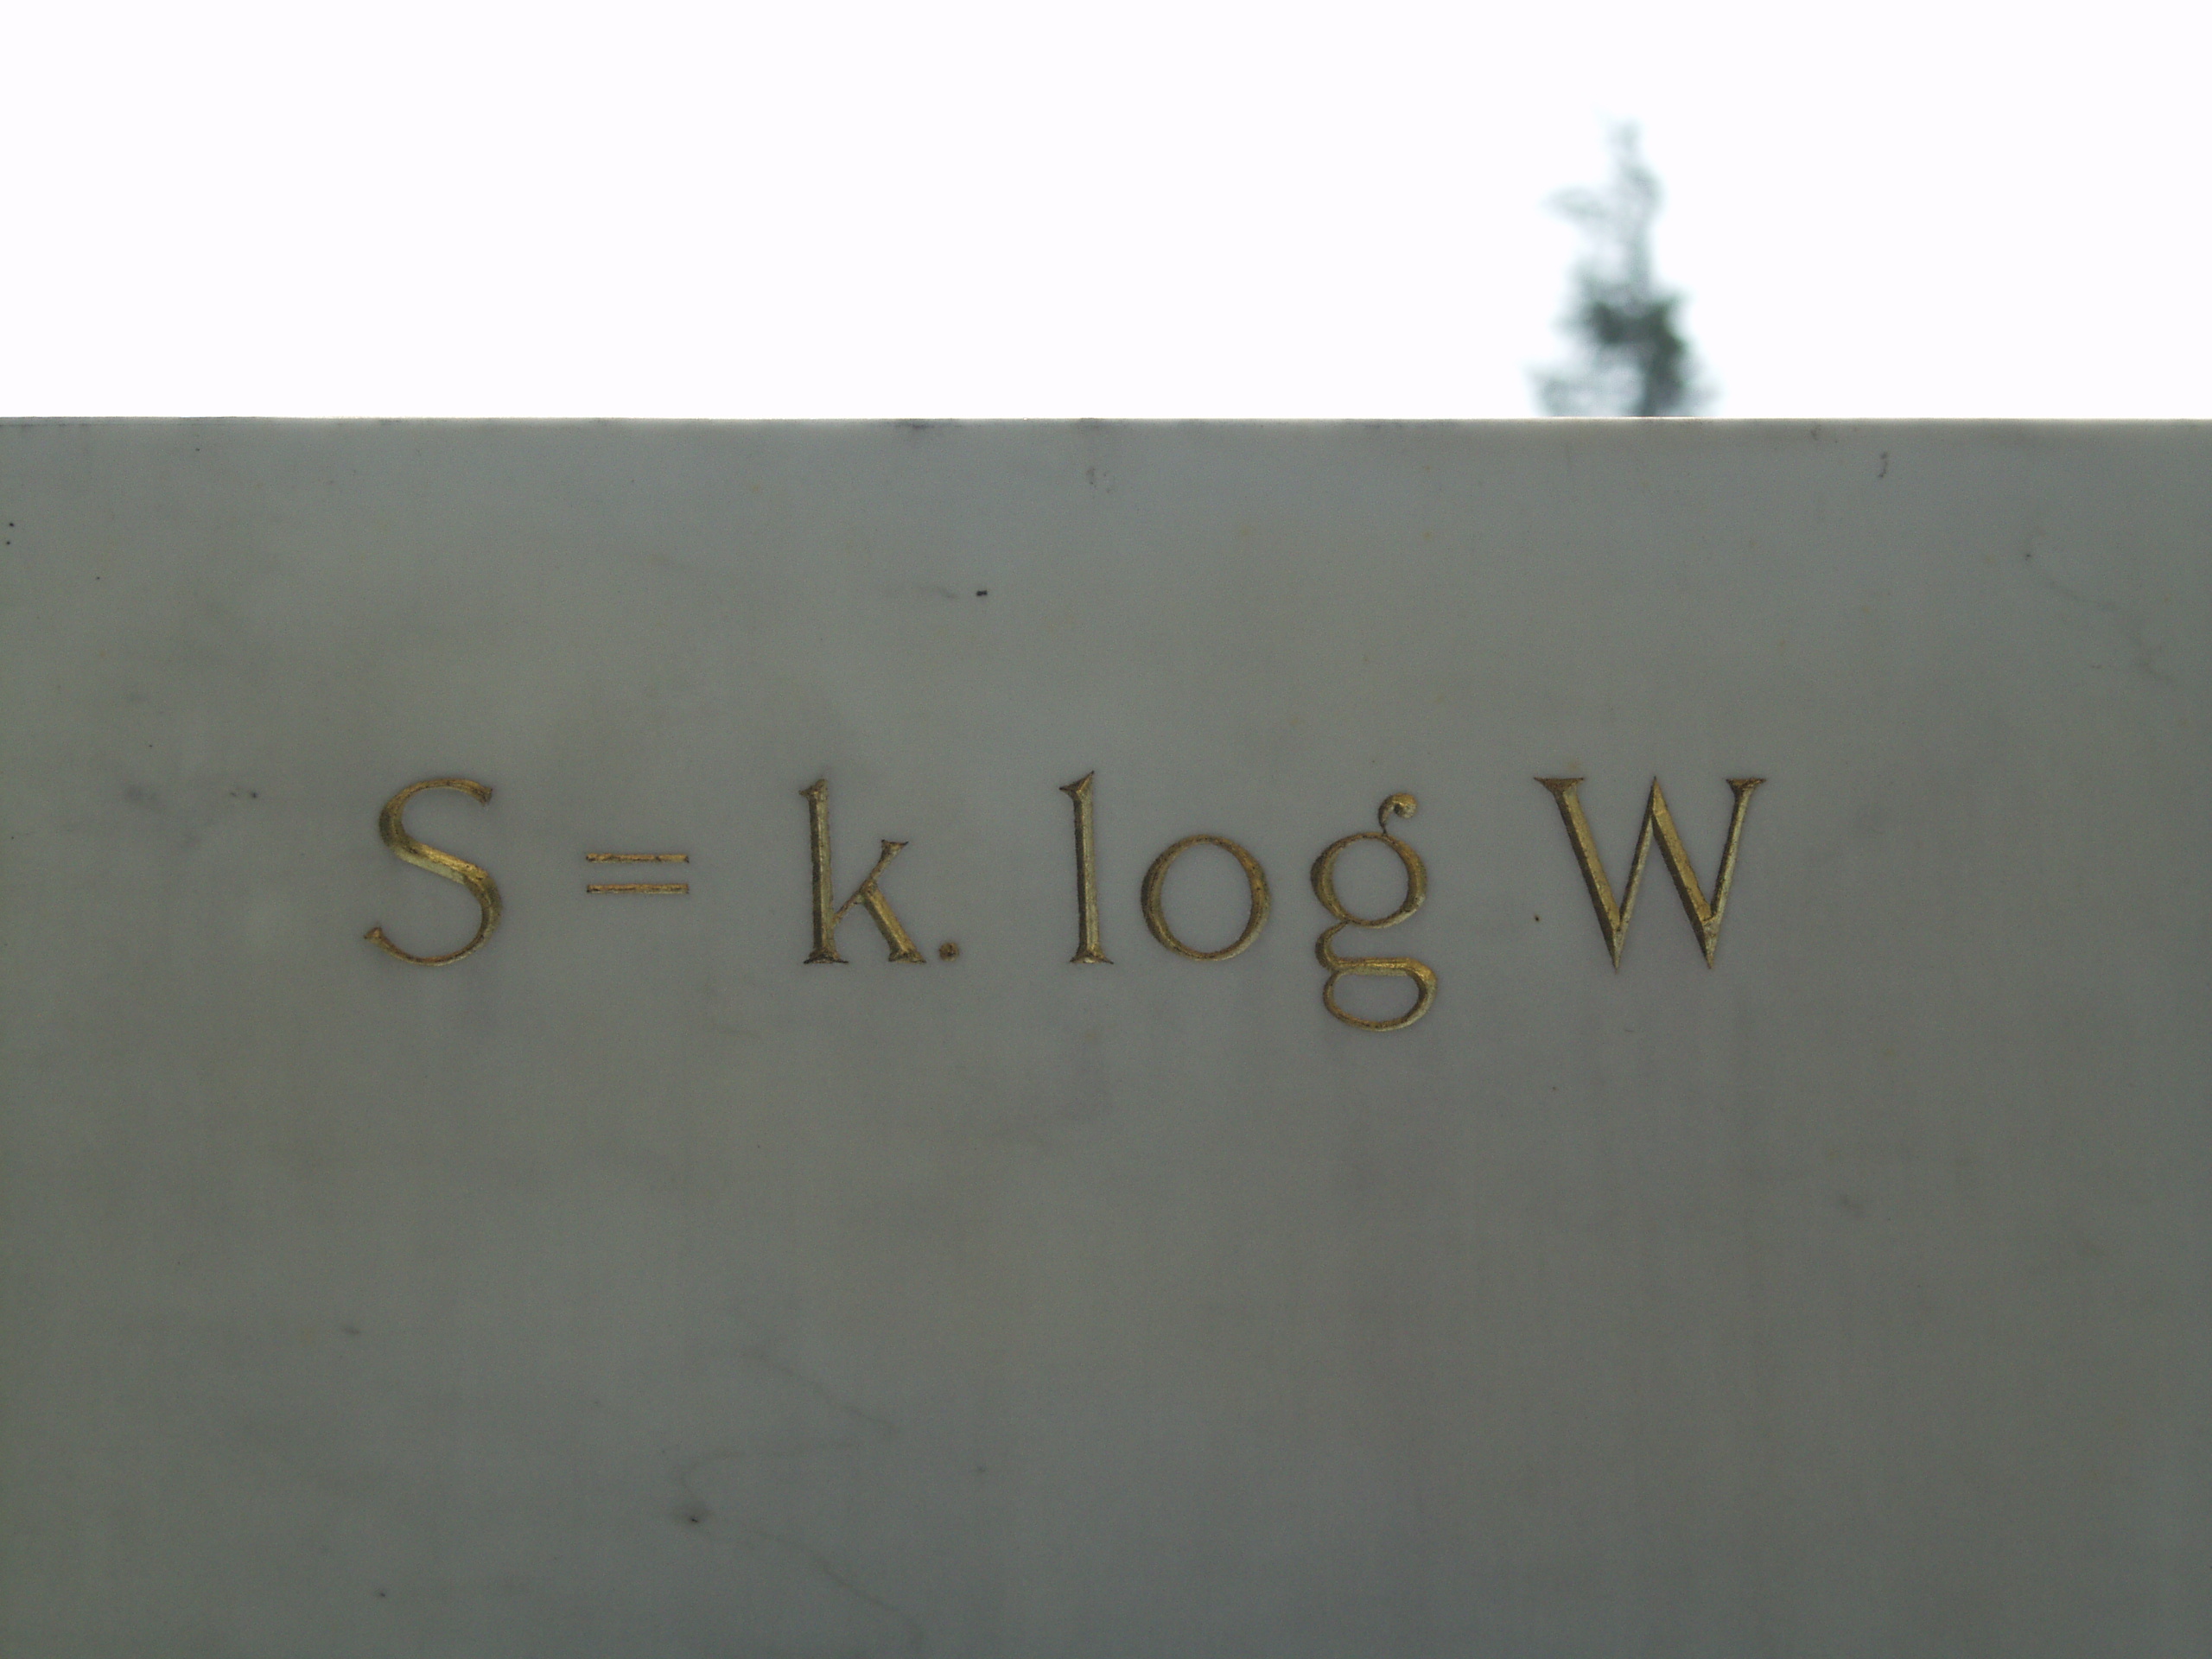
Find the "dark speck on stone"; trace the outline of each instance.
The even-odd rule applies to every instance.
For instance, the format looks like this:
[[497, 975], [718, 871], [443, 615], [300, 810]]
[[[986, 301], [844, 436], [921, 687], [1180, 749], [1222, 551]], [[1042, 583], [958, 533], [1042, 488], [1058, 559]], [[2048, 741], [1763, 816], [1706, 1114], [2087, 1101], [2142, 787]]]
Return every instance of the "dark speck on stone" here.
[[976, 596], [979, 598], [987, 597], [988, 589], [980, 589], [976, 590]]

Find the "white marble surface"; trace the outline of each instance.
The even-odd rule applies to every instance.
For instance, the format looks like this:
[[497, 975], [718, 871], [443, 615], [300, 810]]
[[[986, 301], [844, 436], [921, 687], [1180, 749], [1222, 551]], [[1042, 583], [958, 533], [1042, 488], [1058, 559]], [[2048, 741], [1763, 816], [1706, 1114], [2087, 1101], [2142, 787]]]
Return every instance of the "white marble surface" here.
[[[943, 427], [125, 424], [0, 427], [0, 819], [5, 857], [0, 992], [0, 1652], [45, 1656], [703, 1656], [2178, 1655], [2212, 1652], [2212, 1121], [2207, 1114], [2212, 436], [2205, 429], [1971, 426]], [[1432, 964], [1441, 990], [1421, 1024], [1378, 1037], [1325, 1016], [1307, 865], [1405, 790], [1431, 897], [1404, 926], [1341, 942]], [[1736, 775], [1758, 774], [1717, 967], [1708, 971], [1656, 855], [1616, 974], [1540, 775], [1575, 774], [1617, 882], [1655, 772], [1709, 882]], [[1152, 856], [1201, 830], [1241, 840], [1269, 874], [1274, 915], [1244, 956], [1202, 965], [1154, 944], [1136, 903]], [[855, 911], [840, 967], [809, 966], [804, 785], [830, 779], [840, 899], [887, 836], [909, 842], [883, 884], [929, 962], [893, 966]], [[473, 902], [378, 844], [377, 810], [403, 784], [456, 773], [497, 791], [417, 797], [415, 833], [492, 870], [507, 914], [484, 950], [448, 969], [406, 968], [362, 941], [372, 921], [418, 952], [461, 944]], [[1069, 782], [1095, 770], [1105, 967], [1073, 966]], [[586, 896], [584, 852], [687, 850], [684, 899]], [[1242, 913], [1233, 866], [1202, 852], [1170, 887], [1178, 925], [1212, 944]]]

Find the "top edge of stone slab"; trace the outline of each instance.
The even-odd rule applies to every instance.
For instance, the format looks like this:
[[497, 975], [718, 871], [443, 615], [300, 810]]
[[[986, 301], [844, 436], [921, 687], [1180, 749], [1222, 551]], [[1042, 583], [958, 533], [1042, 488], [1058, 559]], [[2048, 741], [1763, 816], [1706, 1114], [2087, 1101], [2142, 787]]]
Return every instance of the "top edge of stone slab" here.
[[2032, 432], [2212, 432], [2212, 419], [1967, 417], [1512, 417], [1505, 418], [1346, 417], [1084, 417], [1065, 416], [762, 418], [588, 416], [0, 416], [0, 432], [84, 429], [221, 428], [474, 430], [569, 429], [888, 431], [1091, 429], [1179, 430], [1495, 431], [1576, 433], [1801, 433], [1815, 437], [1834, 432], [1909, 430]]

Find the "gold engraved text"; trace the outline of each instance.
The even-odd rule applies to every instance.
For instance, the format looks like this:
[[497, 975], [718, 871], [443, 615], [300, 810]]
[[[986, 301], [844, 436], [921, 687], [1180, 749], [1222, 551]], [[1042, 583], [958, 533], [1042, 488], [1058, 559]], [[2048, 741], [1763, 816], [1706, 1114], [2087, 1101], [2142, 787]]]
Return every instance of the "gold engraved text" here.
[[880, 857], [864, 881], [840, 905], [833, 906], [833, 887], [826, 779], [819, 779], [801, 792], [809, 804], [814, 947], [805, 963], [844, 963], [836, 948], [836, 926], [856, 903], [867, 911], [887, 944], [890, 962], [923, 963], [926, 960], [906, 931], [878, 884], [882, 872], [907, 842], [882, 839]]
[[500, 920], [503, 903], [497, 886], [486, 869], [421, 842], [407, 832], [404, 823], [404, 805], [415, 794], [426, 790], [450, 789], [467, 794], [480, 804], [488, 804], [493, 791], [491, 787], [461, 777], [423, 780], [402, 789], [385, 804], [378, 817], [378, 833], [385, 846], [402, 860], [467, 887], [480, 906], [480, 922], [473, 939], [458, 950], [441, 956], [418, 957], [403, 950], [386, 936], [380, 925], [373, 925], [364, 937], [398, 960], [416, 965], [446, 965], [467, 957], [484, 944]]
[[1735, 800], [1711, 900], [1707, 902], [1669, 811], [1658, 779], [1655, 776], [1623, 897], [1618, 905], [1577, 793], [1580, 778], [1537, 779], [1556, 800], [1614, 966], [1618, 969], [1649, 848], [1655, 836], [1709, 968], [1713, 967], [1750, 796], [1764, 780], [1758, 778], [1728, 779]]
[[[587, 883], [586, 893], [689, 894], [688, 882], [628, 882], [621, 883]], [[588, 863], [688, 863], [687, 853], [588, 853], [584, 855]]]
[[[1141, 887], [1141, 907], [1149, 930], [1159, 943], [1179, 954], [1195, 961], [1213, 962], [1232, 958], [1246, 950], [1256, 938], [1268, 918], [1271, 901], [1265, 874], [1249, 851], [1233, 840], [1203, 833], [1185, 837], [1165, 849], [1149, 868]], [[1224, 949], [1210, 952], [1193, 950], [1177, 938], [1165, 916], [1162, 902], [1163, 885], [1173, 865], [1188, 849], [1202, 843], [1221, 848], [1235, 857], [1246, 876], [1250, 896], [1247, 924], [1237, 938]]]
[[[1317, 898], [1337, 922], [1319, 935], [1315, 944], [1316, 957], [1330, 973], [1321, 989], [1325, 1009], [1339, 1020], [1364, 1031], [1389, 1032], [1404, 1029], [1422, 1017], [1432, 1005], [1439, 988], [1436, 976], [1427, 964], [1409, 957], [1340, 957], [1333, 950], [1333, 938], [1346, 926], [1380, 929], [1395, 926], [1412, 917], [1426, 900], [1426, 869], [1419, 854], [1390, 834], [1389, 818], [1413, 817], [1419, 804], [1413, 795], [1400, 792], [1386, 798], [1377, 810], [1379, 830], [1344, 836], [1323, 852], [1312, 868], [1311, 881]], [[1340, 901], [1334, 883], [1335, 861], [1346, 849], [1363, 842], [1381, 842], [1399, 857], [1406, 877], [1405, 897], [1398, 908], [1382, 918], [1367, 918], [1350, 912]], [[1405, 1014], [1389, 1020], [1370, 1020], [1351, 1014], [1340, 1007], [1332, 995], [1339, 980], [1345, 976], [1402, 977], [1416, 986], [1415, 1001]]]
[[1061, 789], [1073, 803], [1076, 855], [1077, 896], [1079, 927], [1078, 950], [1070, 961], [1076, 964], [1111, 964], [1103, 950], [1098, 914], [1095, 862], [1093, 787], [1095, 772]]

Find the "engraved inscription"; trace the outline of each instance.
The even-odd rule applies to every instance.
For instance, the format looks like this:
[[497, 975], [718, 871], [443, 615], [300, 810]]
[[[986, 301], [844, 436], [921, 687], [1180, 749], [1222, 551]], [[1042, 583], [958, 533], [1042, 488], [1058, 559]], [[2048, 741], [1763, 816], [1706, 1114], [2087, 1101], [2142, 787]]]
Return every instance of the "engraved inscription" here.
[[1093, 790], [1095, 772], [1060, 789], [1071, 798], [1073, 807], [1076, 855], [1077, 902], [1079, 929], [1078, 949], [1071, 960], [1071, 963], [1110, 965], [1110, 959], [1103, 951], [1098, 913], [1095, 861]]
[[[1324, 849], [1309, 873], [1314, 895], [1332, 921], [1314, 940], [1314, 956], [1326, 971], [1320, 998], [1330, 1017], [1362, 1030], [1402, 1031], [1423, 1017], [1436, 999], [1439, 976], [1428, 963], [1411, 957], [1345, 956], [1337, 946], [1346, 930], [1393, 928], [1413, 918], [1426, 901], [1427, 873], [1423, 859], [1392, 827], [1419, 810], [1414, 795], [1396, 792], [1382, 800], [1376, 830], [1344, 836]], [[1618, 971], [1650, 851], [1656, 842], [1709, 969], [1714, 967], [1751, 797], [1766, 780], [1757, 777], [1729, 779], [1734, 804], [1709, 897], [1698, 877], [1659, 780], [1654, 777], [1624, 887], [1617, 899], [1578, 793], [1581, 778], [1538, 778], [1558, 807], [1613, 966]], [[1149, 865], [1140, 887], [1140, 908], [1148, 931], [1161, 947], [1195, 963], [1224, 962], [1249, 950], [1270, 918], [1272, 902], [1268, 877], [1253, 853], [1234, 839], [1208, 833], [1186, 836], [1166, 847]], [[868, 875], [838, 903], [833, 879], [828, 784], [821, 778], [800, 792], [808, 805], [813, 947], [804, 963], [842, 963], [837, 929], [856, 906], [868, 913], [895, 963], [927, 962], [882, 888], [886, 870], [908, 842], [886, 839]], [[460, 961], [482, 948], [503, 917], [500, 890], [485, 868], [423, 843], [404, 828], [405, 806], [417, 792], [449, 788], [488, 804], [492, 787], [464, 778], [432, 778], [410, 785], [385, 801], [378, 817], [378, 835], [395, 856], [465, 887], [478, 901], [480, 917], [474, 937], [454, 951], [425, 957], [404, 950], [377, 925], [363, 937], [396, 959], [413, 965], [438, 966]], [[1249, 911], [1236, 938], [1217, 950], [1198, 949], [1182, 939], [1166, 915], [1165, 887], [1183, 855], [1201, 846], [1218, 849], [1233, 857], [1248, 883]], [[1058, 787], [1071, 802], [1075, 845], [1077, 947], [1071, 965], [1111, 965], [1103, 948], [1096, 860], [1096, 772]], [[1382, 843], [1398, 860], [1406, 882], [1402, 900], [1389, 914], [1370, 918], [1350, 910], [1337, 887], [1338, 862], [1347, 851], [1368, 842]], [[1413, 988], [1413, 1004], [1393, 1019], [1370, 1019], [1347, 1010], [1338, 999], [1346, 978], [1402, 978]], [[586, 881], [586, 894], [687, 896], [689, 880]], [[583, 854], [589, 866], [689, 865], [689, 852], [605, 852]], [[938, 960], [951, 963], [963, 955], [959, 942], [947, 938], [935, 945]]]
[[[1234, 841], [1208, 834], [1189, 836], [1166, 848], [1149, 868], [1141, 887], [1141, 909], [1150, 931], [1159, 943], [1178, 954], [1195, 961], [1213, 962], [1229, 959], [1243, 952], [1255, 940], [1268, 918], [1271, 901], [1265, 874], [1250, 852]], [[1187, 946], [1173, 933], [1163, 910], [1163, 887], [1168, 874], [1176, 861], [1188, 849], [1201, 843], [1225, 849], [1237, 861], [1247, 880], [1250, 898], [1247, 923], [1239, 936], [1230, 945], [1215, 951], [1201, 951]]]
[[[586, 893], [689, 894], [689, 882], [625, 882], [618, 883], [587, 883]], [[688, 853], [588, 853], [584, 855], [588, 863], [688, 863]]]
[[377, 924], [364, 937], [397, 959], [415, 965], [433, 966], [450, 964], [468, 956], [484, 944], [499, 922], [503, 904], [496, 883], [484, 868], [421, 842], [404, 830], [404, 815], [406, 804], [415, 794], [428, 790], [451, 789], [468, 795], [480, 804], [488, 804], [493, 791], [490, 786], [462, 778], [442, 778], [419, 781], [401, 790], [386, 802], [378, 817], [378, 834], [388, 849], [405, 861], [465, 887], [475, 899], [480, 910], [476, 934], [461, 948], [444, 955], [427, 957], [412, 955], [396, 945]]
[[1537, 779], [1556, 800], [1615, 969], [1618, 967], [1649, 847], [1656, 837], [1708, 966], [1713, 968], [1750, 795], [1765, 780], [1758, 778], [1728, 779], [1735, 800], [1712, 897], [1707, 901], [1670, 814], [1658, 779], [1655, 776], [1624, 893], [1618, 905], [1576, 791], [1582, 778]]
[[805, 963], [845, 962], [836, 948], [837, 925], [856, 903], [866, 911], [887, 944], [890, 962], [923, 964], [926, 960], [906, 931], [880, 887], [879, 880], [887, 867], [907, 842], [882, 839], [880, 856], [868, 876], [841, 905], [834, 905], [827, 781], [819, 779], [801, 792], [808, 803], [812, 881], [813, 949]]
[[[1320, 993], [1325, 1006], [1332, 1017], [1359, 1029], [1377, 1032], [1402, 1031], [1422, 1017], [1433, 1005], [1438, 988], [1437, 976], [1427, 964], [1409, 957], [1342, 957], [1336, 953], [1332, 941], [1347, 925], [1376, 930], [1395, 926], [1411, 918], [1426, 901], [1426, 866], [1418, 853], [1390, 833], [1390, 818], [1413, 817], [1419, 804], [1411, 794], [1397, 793], [1386, 798], [1377, 810], [1378, 830], [1344, 836], [1325, 850], [1312, 867], [1311, 880], [1316, 897], [1337, 922], [1320, 934], [1314, 944], [1317, 958], [1329, 973]], [[1363, 918], [1348, 911], [1338, 898], [1334, 880], [1335, 862], [1347, 849], [1363, 842], [1380, 842], [1401, 860], [1406, 880], [1405, 896], [1398, 908], [1382, 918]], [[1370, 1020], [1345, 1012], [1333, 995], [1338, 982], [1346, 976], [1405, 978], [1415, 986], [1415, 1000], [1408, 1012], [1389, 1020]]]

